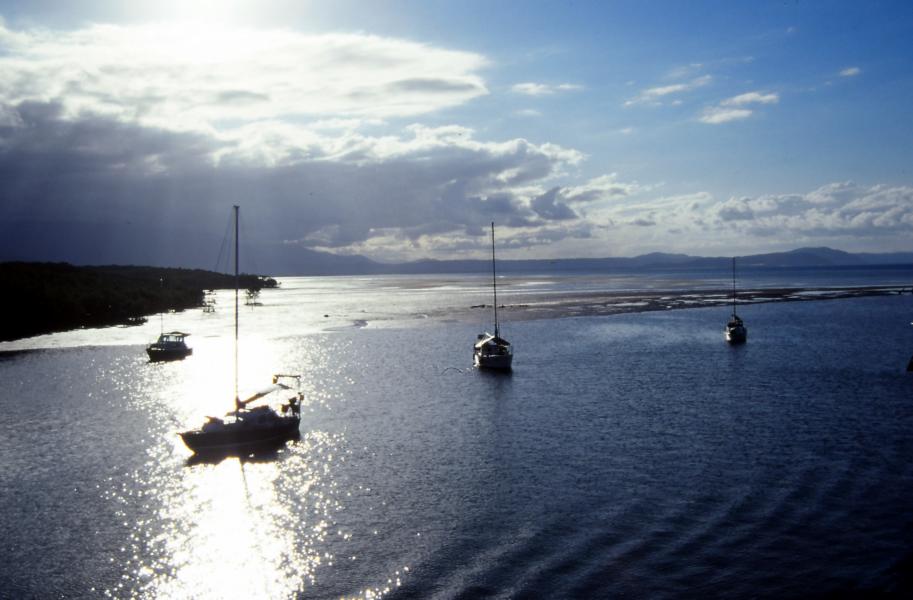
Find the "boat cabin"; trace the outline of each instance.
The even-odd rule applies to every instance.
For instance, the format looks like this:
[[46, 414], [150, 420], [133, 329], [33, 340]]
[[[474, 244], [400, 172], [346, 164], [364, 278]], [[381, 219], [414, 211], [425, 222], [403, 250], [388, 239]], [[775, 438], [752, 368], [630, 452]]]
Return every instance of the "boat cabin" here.
[[192, 349], [187, 346], [184, 339], [191, 334], [187, 333], [174, 331], [161, 334], [157, 341], [147, 346], [146, 351], [151, 361], [157, 361], [180, 360], [192, 354]]
[[174, 346], [186, 346], [184, 339], [191, 334], [175, 331], [174, 332], [162, 333], [155, 344], [165, 347]]

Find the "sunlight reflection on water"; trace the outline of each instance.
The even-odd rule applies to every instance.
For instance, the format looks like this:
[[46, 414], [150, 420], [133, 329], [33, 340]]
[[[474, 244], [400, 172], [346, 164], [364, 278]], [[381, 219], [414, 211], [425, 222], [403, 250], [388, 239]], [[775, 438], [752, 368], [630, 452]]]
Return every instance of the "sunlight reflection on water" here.
[[[144, 521], [134, 523], [135, 534], [123, 551], [128, 557], [124, 577], [133, 597], [194, 598], [285, 598], [315, 579], [318, 566], [332, 562], [334, 557], [325, 551], [325, 542], [332, 529], [334, 514], [342, 508], [333, 475], [335, 462], [345, 460], [343, 436], [314, 431], [280, 451], [276, 459], [259, 462], [230, 457], [215, 464], [200, 464], [174, 470], [172, 461], [151, 461], [147, 466], [153, 469], [134, 472], [134, 484], [116, 488], [108, 499], [127, 504], [142, 503], [144, 513], [154, 515], [155, 527], [150, 529]], [[123, 589], [108, 589], [108, 596], [121, 597]]]
[[[432, 327], [366, 327], [300, 335], [296, 305], [267, 305], [245, 314], [252, 326], [242, 327], [240, 390], [242, 397], [268, 384], [273, 373], [300, 373], [305, 395], [299, 440], [270, 455], [196, 462], [177, 434], [233, 407], [231, 329], [216, 327], [195, 339], [193, 357], [174, 363], [149, 364], [141, 346], [112, 343], [96, 330], [99, 345], [18, 353], [0, 359], [4, 393], [0, 398], [0, 539], [17, 554], [0, 573], [0, 597], [68, 597], [167, 598], [380, 597], [392, 592], [411, 597], [602, 597], [610, 594], [678, 598], [696, 590], [715, 595], [796, 597], [813, 582], [836, 591], [887, 569], [908, 552], [910, 469], [909, 337], [897, 336], [897, 323], [909, 323], [909, 295], [841, 301], [749, 306], [753, 342], [735, 351], [721, 340], [726, 308], [505, 324], [518, 350], [513, 376], [494, 376], [469, 368], [476, 327], [457, 320]], [[397, 301], [371, 290], [345, 298], [343, 314], [373, 295], [376, 306]], [[721, 382], [740, 381], [737, 394]]]
[[307, 414], [317, 407], [329, 410], [342, 399], [337, 386], [348, 382], [342, 364], [334, 364], [329, 358], [344, 356], [348, 342], [317, 343], [307, 338], [272, 340], [253, 336], [242, 339], [239, 361], [241, 397], [267, 385], [274, 372], [302, 373], [305, 397], [301, 440], [290, 442], [271, 457], [230, 457], [194, 465], [176, 432], [197, 425], [205, 415], [222, 415], [233, 406], [232, 345], [218, 339], [205, 339], [198, 343], [193, 359], [172, 363], [148, 363], [131, 357], [118, 360], [113, 368], [98, 373], [140, 410], [154, 415], [154, 430], [149, 433], [148, 461], [121, 481], [110, 480], [101, 495], [109, 502], [122, 507], [117, 517], [133, 516], [130, 535], [113, 560], [123, 564], [122, 583], [104, 591], [108, 597], [213, 598], [287, 598], [316, 581], [318, 568], [333, 566], [335, 549], [326, 543], [331, 535], [345, 541], [352, 535], [337, 528], [335, 515], [343, 508], [335, 467], [349, 455], [344, 434], [308, 429]]

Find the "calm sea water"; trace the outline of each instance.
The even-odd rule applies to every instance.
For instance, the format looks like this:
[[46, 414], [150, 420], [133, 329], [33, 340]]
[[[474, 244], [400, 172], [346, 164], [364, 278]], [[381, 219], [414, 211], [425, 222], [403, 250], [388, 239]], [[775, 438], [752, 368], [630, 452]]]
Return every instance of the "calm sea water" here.
[[[156, 318], [141, 328], [75, 331], [6, 345], [0, 360], [0, 598], [270, 598], [389, 597], [393, 598], [796, 597], [892, 590], [902, 595], [913, 592], [913, 377], [903, 370], [913, 351], [913, 296], [748, 305], [739, 309], [749, 328], [748, 345], [729, 348], [721, 335], [728, 311], [722, 307], [597, 317], [506, 322], [502, 332], [516, 345], [515, 370], [509, 377], [470, 370], [472, 342], [488, 315], [447, 318], [447, 307], [485, 301], [485, 278], [326, 278], [286, 281], [282, 290], [263, 292], [263, 306], [242, 311], [241, 390], [257, 389], [274, 372], [301, 372], [307, 398], [300, 438], [273, 455], [195, 464], [175, 433], [232, 407], [230, 298], [222, 293], [216, 316], [194, 311], [164, 317], [164, 327], [191, 330], [194, 356], [173, 364], [148, 364], [142, 348], [160, 329]], [[514, 280], [506, 295], [531, 287], [561, 283]], [[655, 284], [627, 280], [599, 285], [647, 289]]]

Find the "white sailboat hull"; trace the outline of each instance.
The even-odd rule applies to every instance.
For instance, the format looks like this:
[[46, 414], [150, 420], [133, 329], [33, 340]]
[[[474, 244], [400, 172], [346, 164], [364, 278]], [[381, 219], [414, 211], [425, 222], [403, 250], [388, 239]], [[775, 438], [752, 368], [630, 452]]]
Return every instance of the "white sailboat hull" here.
[[474, 345], [473, 360], [474, 367], [502, 371], [509, 371], [512, 367], [512, 349], [510, 343], [500, 336], [498, 321], [497, 282], [495, 263], [495, 252], [494, 221], [491, 226], [492, 273], [493, 308], [495, 329], [493, 334], [486, 332], [479, 335]]
[[738, 343], [745, 343], [747, 340], [747, 329], [743, 326], [739, 326], [735, 327], [727, 327], [724, 333], [726, 341], [733, 344]]
[[510, 370], [512, 365], [512, 348], [509, 342], [500, 337], [486, 332], [479, 335], [473, 351], [473, 359], [475, 367], [497, 370]]

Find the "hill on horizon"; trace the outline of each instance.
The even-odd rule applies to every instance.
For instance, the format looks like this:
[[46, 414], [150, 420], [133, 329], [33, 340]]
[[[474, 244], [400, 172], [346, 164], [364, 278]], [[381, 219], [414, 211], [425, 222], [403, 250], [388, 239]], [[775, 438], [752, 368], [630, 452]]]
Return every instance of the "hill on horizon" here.
[[[255, 272], [279, 276], [358, 275], [405, 274], [440, 274], [488, 272], [491, 268], [490, 259], [443, 260], [427, 259], [398, 263], [382, 263], [360, 255], [339, 255], [300, 248], [278, 248], [274, 246], [255, 246], [248, 251], [257, 256]], [[706, 257], [675, 253], [653, 252], [633, 257], [575, 258], [555, 259], [498, 259], [497, 266], [499, 273], [573, 273], [642, 270], [724, 270], [730, 268], [732, 256]], [[826, 247], [803, 247], [788, 251], [735, 257], [739, 269], [762, 268], [856, 267], [882, 265], [913, 265], [913, 252], [875, 253], [852, 253]], [[167, 266], [181, 268], [208, 268], [199, 260], [188, 256], [182, 260], [174, 257], [178, 265], [152, 265], [160, 267]], [[109, 260], [92, 266], [124, 264], [115, 260]], [[131, 264], [139, 264], [140, 256], [130, 256]], [[93, 263], [73, 260], [73, 264], [88, 265]]]

